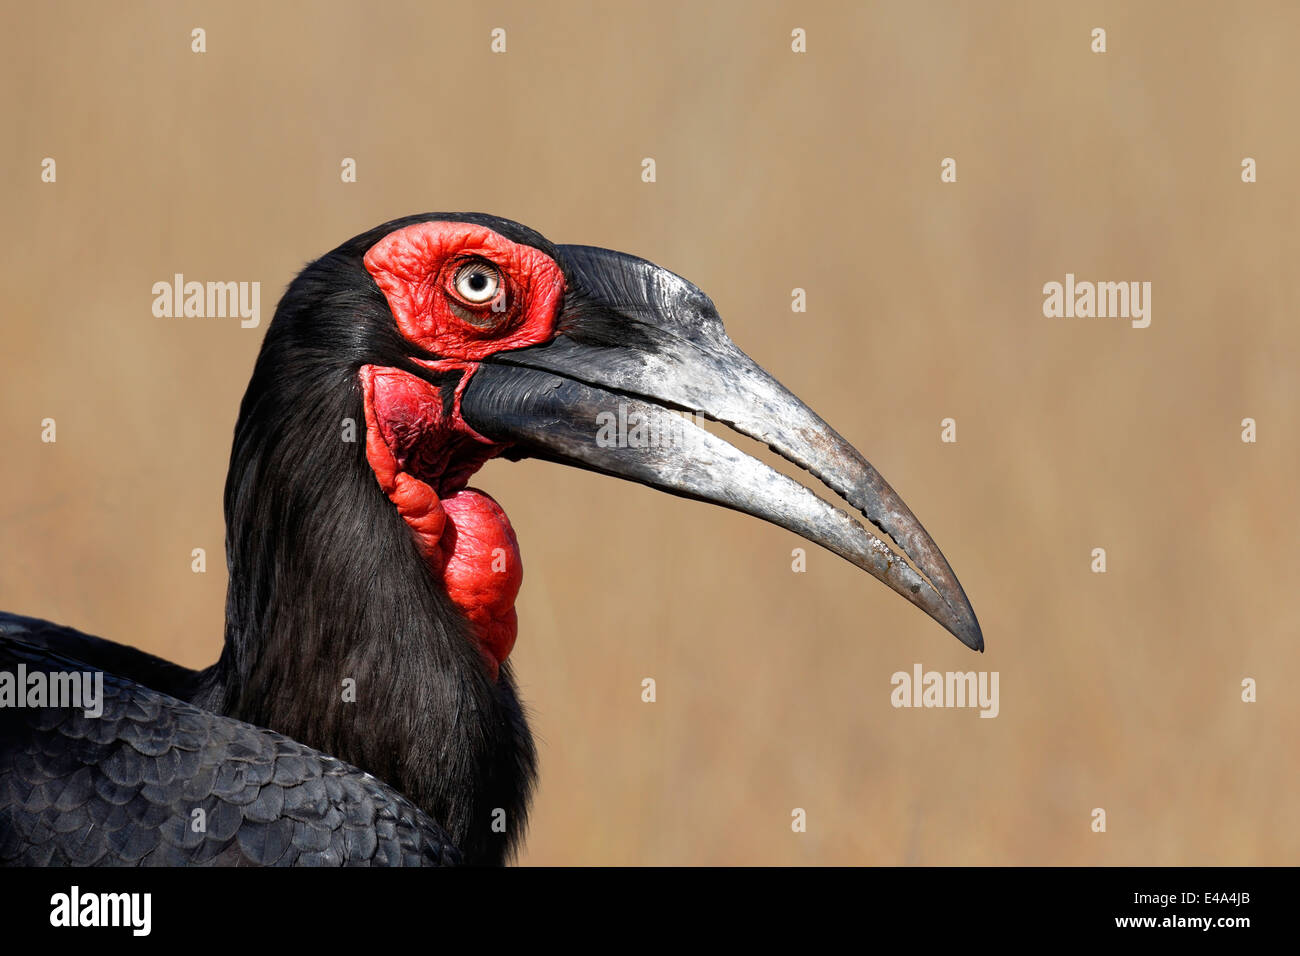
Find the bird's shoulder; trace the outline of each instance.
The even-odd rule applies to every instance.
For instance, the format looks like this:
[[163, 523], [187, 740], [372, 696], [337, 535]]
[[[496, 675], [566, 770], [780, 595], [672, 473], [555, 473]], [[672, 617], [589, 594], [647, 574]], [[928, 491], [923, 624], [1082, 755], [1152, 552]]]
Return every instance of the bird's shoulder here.
[[364, 771], [272, 731], [219, 715], [51, 647], [61, 643], [56, 628], [16, 627], [8, 617], [0, 622], [0, 864], [19, 865], [443, 865], [459, 862], [459, 854], [442, 827], [402, 795]]
[[196, 671], [141, 650], [42, 619], [0, 611], [0, 638], [13, 638], [29, 646], [73, 659], [91, 667], [131, 680], [158, 691], [186, 699], [200, 674]]

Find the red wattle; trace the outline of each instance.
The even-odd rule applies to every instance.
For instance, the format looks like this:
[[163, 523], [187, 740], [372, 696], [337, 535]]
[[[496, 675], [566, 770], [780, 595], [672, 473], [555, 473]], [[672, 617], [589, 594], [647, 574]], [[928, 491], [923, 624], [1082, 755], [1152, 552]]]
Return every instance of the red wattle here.
[[[401, 370], [366, 365], [361, 369], [366, 425], [366, 456], [379, 484], [411, 530], [432, 574], [443, 583], [448, 597], [469, 621], [489, 675], [495, 681], [517, 638], [517, 616], [513, 605], [522, 581], [522, 568], [516, 536], [502, 508], [486, 493], [464, 488], [439, 495], [420, 473], [437, 482], [453, 470], [466, 476], [498, 449], [460, 423], [459, 415], [447, 416], [437, 387]], [[459, 457], [471, 465], [452, 465], [452, 448], [467, 442], [473, 452]]]
[[505, 512], [490, 496], [473, 489], [466, 489], [441, 499], [448, 523], [441, 537], [442, 575], [449, 596], [475, 626], [480, 644], [487, 655], [497, 666], [507, 658], [517, 637], [517, 617], [514, 605], [522, 580], [522, 568], [517, 539]]

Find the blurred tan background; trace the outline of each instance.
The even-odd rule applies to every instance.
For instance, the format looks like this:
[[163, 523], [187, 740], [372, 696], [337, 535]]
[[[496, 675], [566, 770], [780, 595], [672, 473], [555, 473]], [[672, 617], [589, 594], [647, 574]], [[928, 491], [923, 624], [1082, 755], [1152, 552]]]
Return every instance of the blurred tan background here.
[[[1296, 864], [1299, 853], [1296, 557], [1300, 331], [1295, 306], [1300, 6], [1278, 3], [647, 3], [610, 8], [582, 3], [31, 4], [6, 2], [0, 51], [3, 358], [0, 379], [0, 607], [77, 626], [200, 667], [218, 656], [225, 594], [221, 492], [237, 406], [279, 293], [302, 264], [385, 219], [426, 210], [483, 210], [523, 221], [557, 241], [602, 245], [642, 255], [687, 276], [713, 296], [734, 339], [857, 445], [899, 491], [944, 549], [980, 616], [989, 650], [982, 658], [848, 563], [810, 548], [806, 575], [790, 572], [794, 536], [749, 518], [549, 464], [491, 462], [476, 480], [509, 510], [526, 559], [515, 664], [539, 740], [542, 777], [522, 863]], [[1000, 671], [1001, 714], [891, 708], [889, 676], [920, 661], [927, 669]], [[153, 317], [151, 285], [178, 272], [197, 280], [261, 281], [263, 323]], [[1073, 271], [1079, 279], [1152, 282], [1150, 329], [1116, 319], [1045, 319], [1042, 286]], [[957, 159], [958, 183], [940, 184], [940, 160]], [[491, 28], [507, 29], [507, 54], [489, 52]], [[1107, 548], [1109, 573], [1090, 572], [1092, 548]], [[1259, 703], [1240, 702], [1242, 678], [1259, 681]], [[807, 289], [808, 313], [791, 314], [791, 288]], [[208, 549], [208, 573], [190, 572], [193, 547]], [[1258, 420], [1258, 444], [1241, 443], [1242, 418]], [[658, 680], [658, 703], [640, 702], [642, 678]], [[1244, 156], [1258, 160], [1258, 183], [1240, 181]], [[808, 833], [791, 833], [792, 808], [808, 811]], [[342, 158], [357, 159], [358, 182], [340, 182]], [[957, 420], [958, 443], [939, 442], [944, 417]], [[807, 54], [790, 52], [792, 28], [807, 30]], [[57, 444], [39, 440], [44, 417], [57, 419]], [[1090, 831], [1092, 808], [1107, 809], [1107, 833]], [[657, 183], [641, 182], [641, 158], [657, 160]], [[1096, 26], [1107, 29], [1108, 53], [1089, 51]], [[192, 28], [206, 29], [207, 53], [190, 52]], [[39, 180], [45, 156], [57, 159], [57, 183]]]

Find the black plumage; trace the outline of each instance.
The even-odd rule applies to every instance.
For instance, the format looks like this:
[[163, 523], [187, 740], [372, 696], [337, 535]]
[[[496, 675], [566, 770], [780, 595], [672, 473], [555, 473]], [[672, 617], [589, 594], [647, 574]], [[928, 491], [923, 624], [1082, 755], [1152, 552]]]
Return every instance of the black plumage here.
[[[444, 830], [413, 803], [367, 773], [277, 733], [206, 711], [132, 680], [105, 673], [101, 715], [90, 717], [75, 707], [0, 707], [0, 862], [12, 865], [229, 865], [398, 866], [455, 864], [461, 856]], [[80, 671], [88, 664], [50, 650], [50, 642], [87, 646], [96, 639], [11, 615], [0, 615], [0, 670]]]

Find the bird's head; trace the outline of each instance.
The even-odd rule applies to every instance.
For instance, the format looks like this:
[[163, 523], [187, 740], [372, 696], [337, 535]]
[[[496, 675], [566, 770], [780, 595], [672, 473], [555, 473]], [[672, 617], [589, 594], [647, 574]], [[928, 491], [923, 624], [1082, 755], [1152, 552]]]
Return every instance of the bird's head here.
[[[325, 377], [359, 398], [365, 421], [357, 423], [366, 465], [391, 506], [403, 518], [425, 559], [471, 625], [492, 678], [515, 638], [514, 597], [521, 581], [517, 547], [506, 516], [491, 498], [466, 486], [471, 475], [490, 457], [537, 458], [599, 472], [738, 510], [786, 528], [850, 561], [920, 608], [972, 649], [983, 650], [982, 634], [970, 604], [940, 550], [902, 500], [855, 448], [729, 340], [713, 302], [690, 282], [641, 258], [588, 246], [556, 245], [516, 222], [475, 214], [429, 214], [388, 223], [348, 242], [304, 271], [278, 308], [257, 373], [293, 379], [309, 394]], [[843, 510], [692, 422], [691, 414], [716, 422], [766, 445], [822, 483], [849, 507]], [[335, 428], [328, 400], [304, 404], [321, 407], [327, 427]], [[302, 355], [316, 355], [320, 362], [302, 368]], [[258, 391], [251, 386], [242, 421]]]

